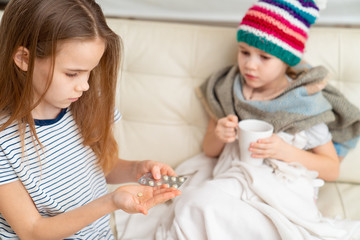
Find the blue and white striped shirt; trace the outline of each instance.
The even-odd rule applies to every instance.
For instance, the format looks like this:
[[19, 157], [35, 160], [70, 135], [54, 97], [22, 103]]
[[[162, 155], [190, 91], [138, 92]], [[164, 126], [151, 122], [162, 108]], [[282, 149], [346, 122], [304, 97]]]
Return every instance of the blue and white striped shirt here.
[[[0, 184], [5, 184], [13, 181], [20, 180], [33, 200], [36, 207], [40, 214], [45, 217], [50, 217], [82, 206], [108, 193], [104, 175], [97, 158], [91, 148], [83, 145], [83, 141], [70, 109], [64, 109], [56, 119], [48, 120], [35, 120], [37, 135], [44, 148], [39, 150], [37, 142], [35, 141], [36, 148], [28, 128], [26, 129], [25, 142], [25, 152], [22, 156], [22, 149], [17, 125], [13, 124], [0, 133]], [[112, 233], [109, 224], [109, 214], [99, 219], [67, 239], [113, 239]], [[0, 215], [0, 239], [19, 239], [1, 214]], [[122, 116], [117, 111], [115, 118], [117, 120]], [[4, 119], [0, 119], [0, 124], [4, 123]]]

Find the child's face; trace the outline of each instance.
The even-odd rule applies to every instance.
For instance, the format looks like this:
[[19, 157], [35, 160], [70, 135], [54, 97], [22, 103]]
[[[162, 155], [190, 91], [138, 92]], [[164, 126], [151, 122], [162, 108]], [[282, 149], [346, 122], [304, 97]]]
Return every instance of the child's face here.
[[263, 51], [257, 48], [250, 46], [243, 42], [239, 42], [238, 65], [241, 72], [245, 79], [247, 85], [252, 88], [263, 89], [276, 88], [283, 81], [287, 81], [285, 75], [288, 65], [278, 58]]
[[[49, 88], [41, 102], [32, 112], [33, 118], [38, 119], [52, 119], [56, 117], [62, 109], [70, 106], [72, 102], [76, 101], [82, 96], [83, 92], [88, 90], [89, 88], [88, 82], [91, 70], [97, 66], [105, 50], [105, 44], [102, 39], [96, 38], [97, 39], [83, 40], [77, 39], [67, 40], [59, 43], [57, 47], [57, 51], [52, 82]], [[33, 75], [33, 85], [35, 93], [35, 101], [44, 93], [46, 82], [50, 73], [51, 59], [49, 56], [48, 58], [42, 59], [36, 58]]]

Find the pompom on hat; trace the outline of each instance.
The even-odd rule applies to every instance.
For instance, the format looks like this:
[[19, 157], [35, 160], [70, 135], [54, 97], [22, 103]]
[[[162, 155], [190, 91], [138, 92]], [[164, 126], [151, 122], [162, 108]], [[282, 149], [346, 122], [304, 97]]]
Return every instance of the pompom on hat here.
[[308, 33], [311, 25], [314, 24], [319, 14], [319, 9], [313, 0], [260, 0], [249, 9], [239, 25], [237, 33], [237, 38], [238, 42], [244, 42], [251, 46], [255, 47], [277, 57], [289, 65], [293, 66], [300, 62], [304, 52], [306, 42], [308, 38]]

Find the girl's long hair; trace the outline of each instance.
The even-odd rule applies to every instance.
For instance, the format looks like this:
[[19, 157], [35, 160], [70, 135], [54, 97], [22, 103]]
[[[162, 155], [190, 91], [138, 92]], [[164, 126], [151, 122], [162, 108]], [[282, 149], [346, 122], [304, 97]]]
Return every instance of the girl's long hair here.
[[[98, 37], [104, 40], [106, 45], [105, 51], [98, 66], [91, 72], [89, 80], [90, 89], [83, 93], [81, 98], [71, 106], [71, 110], [84, 140], [84, 145], [91, 147], [97, 156], [100, 164], [105, 172], [109, 172], [118, 156], [118, 147], [113, 135], [113, 130], [116, 86], [118, 70], [120, 65], [121, 40], [108, 26], [101, 9], [95, 0], [11, 0], [6, 7], [0, 24], [0, 115], [10, 117], [0, 128], [0, 132], [14, 122], [19, 123], [19, 133], [23, 143], [26, 126], [29, 126], [32, 136], [41, 145], [36, 134], [34, 121], [32, 117], [31, 112], [41, 100], [35, 103], [33, 101], [33, 71], [35, 58], [42, 58], [51, 57], [53, 66], [55, 61], [57, 43], [62, 40], [71, 39], [94, 39]], [[26, 72], [17, 67], [13, 59], [16, 52], [20, 47], [25, 47], [29, 52], [28, 70]], [[45, 83], [46, 89], [51, 85], [51, 78]]]

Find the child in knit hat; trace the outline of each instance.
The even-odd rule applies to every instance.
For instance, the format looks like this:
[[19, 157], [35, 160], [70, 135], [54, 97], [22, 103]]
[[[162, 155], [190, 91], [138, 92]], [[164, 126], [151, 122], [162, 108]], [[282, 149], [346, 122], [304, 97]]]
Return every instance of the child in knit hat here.
[[[310, 27], [319, 15], [319, 10], [313, 0], [260, 0], [250, 8], [242, 20], [237, 30], [238, 50], [238, 60], [236, 65], [225, 68], [213, 74], [198, 90], [211, 117], [203, 143], [204, 155], [197, 156], [188, 162], [200, 161], [205, 162], [208, 157], [218, 158], [211, 180], [201, 184], [192, 182], [194, 187], [183, 188], [183, 195], [175, 201], [174, 219], [170, 228], [162, 232], [165, 239], [349, 239], [354, 232], [360, 229], [360, 222], [350, 222], [341, 226], [336, 222], [322, 217], [315, 203], [317, 188], [323, 184], [323, 180], [335, 181], [339, 174], [340, 158], [346, 155], [349, 141], [355, 144], [360, 134], [342, 126], [334, 117], [341, 116], [351, 120], [353, 125], [359, 125], [359, 110], [351, 105], [345, 98], [341, 99], [343, 107], [352, 109], [353, 115], [336, 106], [333, 95], [338, 94], [337, 90], [326, 84], [327, 70], [322, 67], [311, 67], [301, 63]], [[251, 143], [248, 149], [254, 158], [265, 159], [260, 165], [245, 162], [240, 158], [237, 134], [238, 122], [245, 119], [257, 119], [266, 121], [274, 125], [274, 135]], [[334, 125], [343, 129], [340, 135], [333, 130]]]

